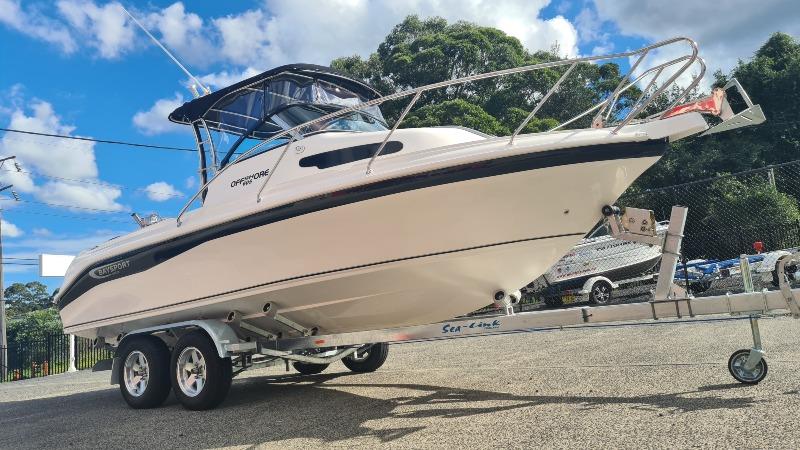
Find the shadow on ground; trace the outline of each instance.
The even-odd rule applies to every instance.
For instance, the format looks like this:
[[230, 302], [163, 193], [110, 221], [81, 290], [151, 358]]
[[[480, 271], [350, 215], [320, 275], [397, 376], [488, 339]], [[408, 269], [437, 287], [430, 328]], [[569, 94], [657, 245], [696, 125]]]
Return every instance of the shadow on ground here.
[[[234, 382], [229, 397], [221, 407], [213, 411], [193, 412], [184, 410], [171, 396], [162, 408], [151, 410], [132, 410], [125, 405], [116, 389], [112, 389], [41, 399], [0, 403], [0, 429], [8, 430], [5, 438], [21, 447], [43, 447], [47, 445], [86, 445], [89, 437], [93, 447], [160, 445], [197, 447], [201, 448], [269, 443], [286, 439], [305, 438], [330, 443], [357, 437], [370, 437], [389, 442], [423, 429], [434, 419], [460, 418], [550, 404], [574, 404], [586, 409], [611, 404], [627, 405], [631, 408], [677, 413], [702, 410], [747, 408], [757, 402], [751, 397], [721, 398], [717, 393], [734, 390], [738, 393], [738, 384], [705, 386], [697, 391], [628, 397], [525, 395], [411, 383], [383, 384], [354, 383], [350, 373], [303, 376], [294, 375], [245, 378]], [[370, 427], [367, 422], [381, 420], [380, 427]], [[87, 427], [97, 427], [97, 432], [87, 432]], [[365, 391], [380, 398], [363, 395]]]

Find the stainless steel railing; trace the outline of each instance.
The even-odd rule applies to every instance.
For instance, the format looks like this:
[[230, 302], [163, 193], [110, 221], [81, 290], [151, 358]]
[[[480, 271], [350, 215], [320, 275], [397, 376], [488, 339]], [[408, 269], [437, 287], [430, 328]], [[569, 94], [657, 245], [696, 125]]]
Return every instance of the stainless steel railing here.
[[[455, 85], [532, 71], [565, 66], [569, 66], [554, 85], [545, 93], [532, 110], [510, 137], [508, 145], [513, 145], [516, 137], [535, 116], [580, 63], [588, 63], [626, 58], [637, 57], [630, 69], [615, 88], [612, 94], [585, 111], [547, 131], [556, 131], [596, 111], [591, 126], [595, 128], [601, 128], [606, 126], [622, 94], [649, 75], [653, 75], [637, 101], [622, 114], [611, 133], [616, 133], [641, 113], [695, 63], [699, 63], [700, 71], [665, 110], [646, 119], [652, 119], [661, 115], [683, 100], [699, 83], [705, 72], [705, 63], [698, 56], [698, 47], [694, 41], [685, 37], [675, 37], [637, 50], [607, 55], [591, 56], [543, 63], [479, 74], [440, 82], [392, 94], [345, 108], [293, 127], [257, 144], [240, 155], [237, 160], [217, 171], [192, 197], [180, 211], [176, 220], [177, 225], [181, 226], [181, 219], [191, 205], [212, 182], [229, 168], [269, 143], [288, 136], [293, 136], [283, 150], [259, 189], [256, 201], [261, 202], [263, 192], [286, 153], [296, 140], [296, 135], [307, 127], [334, 119], [363, 109], [390, 101], [413, 96], [366, 165], [366, 175], [370, 175], [376, 158], [381, 154], [388, 141], [423, 93]], [[677, 43], [689, 44], [689, 53], [682, 56], [649, 68], [631, 81], [631, 77], [651, 51]], [[666, 68], [678, 66], [674, 73], [658, 86], [660, 78]]]

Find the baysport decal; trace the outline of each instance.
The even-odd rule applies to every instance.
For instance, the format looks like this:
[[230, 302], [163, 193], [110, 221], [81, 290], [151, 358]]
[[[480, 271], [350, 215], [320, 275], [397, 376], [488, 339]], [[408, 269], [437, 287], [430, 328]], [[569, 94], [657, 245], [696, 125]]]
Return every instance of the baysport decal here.
[[117, 261], [97, 268], [91, 271], [90, 274], [91, 277], [97, 279], [102, 279], [119, 274], [129, 268], [131, 264], [129, 260], [125, 260], [121, 261]]

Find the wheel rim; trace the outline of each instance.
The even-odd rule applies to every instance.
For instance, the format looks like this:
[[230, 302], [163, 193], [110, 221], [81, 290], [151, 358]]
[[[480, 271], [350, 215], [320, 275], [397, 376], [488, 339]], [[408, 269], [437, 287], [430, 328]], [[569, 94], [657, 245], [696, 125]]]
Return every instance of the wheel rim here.
[[205, 386], [207, 373], [206, 368], [206, 362], [201, 352], [196, 347], [186, 347], [180, 354], [177, 361], [176, 371], [178, 384], [182, 392], [189, 397], [194, 397], [200, 394]]
[[348, 357], [353, 361], [362, 362], [368, 359], [372, 345], [365, 347], [359, 349]]
[[609, 289], [604, 285], [599, 285], [594, 287], [594, 296], [595, 300], [599, 303], [605, 303], [609, 300], [610, 294]]
[[145, 355], [141, 352], [137, 350], [130, 353], [127, 357], [124, 363], [123, 377], [126, 389], [132, 396], [137, 397], [143, 395], [147, 388], [149, 377], [149, 364]]
[[746, 369], [745, 364], [749, 356], [749, 352], [743, 352], [732, 359], [730, 368], [732, 373], [740, 380], [753, 381], [759, 379], [763, 372], [763, 360], [758, 363], [753, 369], [752, 371]]

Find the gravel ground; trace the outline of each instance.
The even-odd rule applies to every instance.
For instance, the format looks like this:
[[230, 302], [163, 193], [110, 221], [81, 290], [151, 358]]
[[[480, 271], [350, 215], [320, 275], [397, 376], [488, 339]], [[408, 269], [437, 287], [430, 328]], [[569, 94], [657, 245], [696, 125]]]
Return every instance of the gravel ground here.
[[171, 396], [161, 409], [132, 411], [123, 402], [116, 386], [108, 386], [108, 372], [66, 374], [0, 385], [0, 448], [291, 448], [385, 446], [394, 448], [465, 447], [518, 448], [545, 447], [682, 448], [686, 447], [765, 448], [800, 448], [800, 352], [800, 323], [787, 318], [762, 320], [761, 328], [770, 369], [767, 379], [758, 386], [741, 386], [731, 378], [725, 364], [732, 351], [751, 346], [748, 322], [733, 320], [686, 324], [662, 323], [655, 325], [571, 329], [391, 346], [388, 362], [375, 374], [349, 374], [341, 364], [334, 364], [322, 375], [303, 377], [272, 368], [249, 372], [235, 379], [228, 399], [215, 411], [187, 412]]

